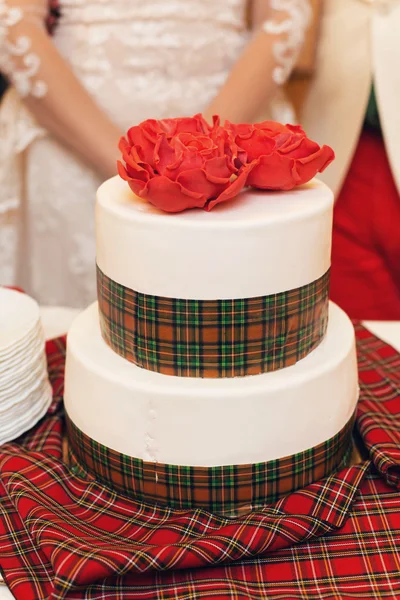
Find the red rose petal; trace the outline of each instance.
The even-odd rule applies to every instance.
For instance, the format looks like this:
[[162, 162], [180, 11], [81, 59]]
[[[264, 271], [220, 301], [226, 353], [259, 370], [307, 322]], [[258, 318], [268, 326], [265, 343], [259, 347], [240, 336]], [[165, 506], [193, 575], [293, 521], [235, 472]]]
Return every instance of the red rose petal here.
[[156, 174], [152, 166], [146, 163], [139, 163], [139, 166], [143, 169], [147, 171], [149, 175], [149, 179], [157, 175]]
[[245, 138], [236, 138], [236, 142], [241, 149], [246, 152], [248, 161], [251, 162], [257, 159], [261, 156], [269, 154], [276, 148], [276, 144], [273, 138], [267, 136], [263, 131], [254, 129], [250, 136]]
[[320, 167], [319, 172], [323, 172], [335, 159], [335, 153], [331, 147], [324, 144], [321, 148], [322, 153], [326, 160], [326, 162]]
[[129, 177], [123, 164], [118, 159], [117, 164], [117, 170], [119, 175], [123, 180], [128, 181], [129, 181], [130, 177]]
[[117, 164], [120, 176], [127, 181], [131, 179], [148, 180], [149, 175], [145, 170], [141, 168], [136, 165], [136, 168], [128, 164], [124, 165], [119, 161], [117, 161]]
[[[161, 133], [165, 133], [165, 129], [162, 125], [163, 122], [155, 119], [147, 119], [140, 124], [139, 127], [141, 130], [143, 136], [150, 142], [155, 145], [158, 137]], [[174, 133], [173, 131], [169, 137]]]
[[177, 126], [176, 119], [163, 119], [159, 121], [158, 122], [158, 133], [165, 133], [168, 139], [170, 139], [176, 134]]
[[[220, 127], [215, 127], [211, 134], [214, 145], [214, 157], [219, 157], [226, 156], [229, 160], [232, 166], [236, 157], [238, 153], [238, 149], [234, 139], [233, 133], [225, 130]], [[211, 159], [211, 153], [210, 156]]]
[[129, 179], [128, 184], [131, 189], [135, 195], [140, 196], [142, 195], [143, 191], [146, 187], [146, 183], [142, 181], [139, 180]]
[[140, 170], [141, 168], [132, 155], [133, 154], [127, 153], [123, 153], [122, 157], [126, 164], [127, 169], [129, 172], [129, 167], [130, 167], [135, 171]]
[[179, 174], [184, 171], [202, 168], [204, 164], [204, 160], [199, 150], [190, 146], [185, 146], [182, 141], [177, 138], [174, 139], [174, 148], [166, 141], [165, 136], [161, 136], [159, 141], [155, 149], [155, 164], [159, 173], [175, 181]]
[[213, 183], [220, 184], [224, 184], [228, 183], [232, 174], [236, 172], [236, 168], [234, 168], [230, 160], [225, 156], [221, 157], [216, 157], [209, 160], [205, 162], [204, 168], [207, 178], [207, 179]]
[[130, 188], [135, 194], [140, 196], [146, 186], [146, 182], [142, 181], [143, 180], [135, 179], [131, 178], [120, 161], [117, 161], [117, 167], [119, 176], [124, 180], [128, 182]]
[[154, 165], [160, 175], [165, 175], [172, 178], [172, 172], [167, 172], [168, 168], [171, 171], [178, 168], [182, 160], [182, 158], [177, 154], [175, 150], [167, 140], [165, 134], [161, 134], [158, 138], [154, 150]]
[[280, 132], [286, 133], [289, 129], [284, 125], [278, 122], [274, 121], [262, 121], [264, 122], [255, 123], [253, 128], [262, 130], [266, 132], [277, 133], [282, 133]]
[[258, 189], [275, 190], [288, 190], [293, 188], [297, 184], [293, 176], [294, 159], [285, 156], [276, 152], [267, 156], [261, 156], [254, 167], [249, 174], [247, 182], [248, 185]]
[[125, 137], [121, 137], [118, 144], [118, 147], [122, 154], [130, 152], [131, 146]]
[[318, 172], [322, 172], [334, 159], [334, 151], [328, 146], [322, 146], [317, 152], [307, 157], [295, 160], [294, 171], [299, 181], [298, 185], [305, 183], [311, 180]]
[[200, 195], [207, 200], [217, 197], [226, 187], [229, 183], [229, 179], [224, 181], [223, 183], [218, 183], [210, 181], [203, 169], [195, 169], [182, 172], [178, 175], [177, 182], [180, 184], [187, 190]]
[[176, 135], [174, 139], [174, 143], [180, 141], [183, 146], [192, 148], [200, 151], [204, 150], [208, 151], [214, 148], [214, 144], [213, 140], [209, 137], [201, 133], [196, 134], [185, 132]]
[[283, 154], [288, 154], [293, 152], [301, 145], [304, 138], [300, 135], [288, 133], [289, 134], [279, 134], [275, 139], [277, 146], [278, 151]]
[[140, 163], [145, 162], [143, 159], [143, 154], [142, 150], [140, 146], [132, 146], [130, 149], [130, 155], [136, 163]]
[[229, 131], [232, 131], [233, 135], [245, 139], [251, 136], [253, 131], [254, 131], [254, 127], [253, 125], [245, 124], [233, 124], [228, 121], [226, 121], [225, 126]]
[[197, 120], [199, 128], [199, 130], [208, 135], [210, 134], [212, 127], [207, 121], [206, 121], [201, 113], [196, 113], [198, 114], [194, 115], [193, 119]]
[[216, 198], [210, 202], [208, 202], [205, 208], [208, 211], [212, 210], [216, 205], [230, 200], [239, 194], [241, 190], [246, 186], [249, 174], [255, 165], [255, 163], [250, 163], [242, 168], [235, 180]]
[[140, 148], [140, 153], [143, 161], [147, 163], [152, 164], [153, 160], [153, 155], [155, 142], [151, 141], [147, 135], [145, 135], [144, 130], [140, 126], [136, 126], [129, 129], [127, 135], [131, 146], [136, 146]]
[[184, 132], [191, 133], [203, 133], [208, 134], [210, 130], [210, 127], [201, 114], [198, 114], [193, 117], [189, 117], [170, 119], [164, 119], [158, 122], [160, 125], [160, 130], [166, 133], [168, 138]]
[[320, 146], [315, 142], [305, 137], [301, 138], [296, 141], [294, 138], [292, 145], [289, 145], [284, 148], [279, 148], [279, 152], [284, 152], [288, 156], [295, 158], [305, 158], [316, 153], [320, 150]]
[[182, 185], [163, 176], [158, 176], [149, 180], [146, 186], [139, 195], [157, 208], [166, 212], [174, 213], [193, 208], [203, 208], [207, 198], [201, 194], [185, 190]]
[[295, 125], [287, 124], [286, 127], [292, 132], [296, 134], [300, 134], [304, 136], [306, 136], [306, 134], [304, 130], [301, 125]]
[[133, 179], [138, 179], [146, 182], [150, 177], [151, 171], [142, 167], [141, 165], [136, 163], [130, 155], [125, 155], [124, 153], [123, 158], [126, 162], [125, 169], [126, 167], [126, 172], [129, 177]]

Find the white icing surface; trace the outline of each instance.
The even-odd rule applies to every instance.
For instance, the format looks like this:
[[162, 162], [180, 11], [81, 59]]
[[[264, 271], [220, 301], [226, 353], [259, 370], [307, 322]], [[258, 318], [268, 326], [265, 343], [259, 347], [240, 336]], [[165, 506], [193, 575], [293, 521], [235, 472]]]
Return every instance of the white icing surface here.
[[74, 321], [68, 336], [65, 388], [65, 406], [73, 422], [90, 437], [115, 450], [141, 459], [175, 464], [205, 466], [253, 463], [281, 457], [312, 447], [330, 438], [345, 425], [355, 408], [358, 392], [354, 331], [350, 319], [336, 306], [331, 304], [327, 336], [319, 347], [296, 365], [269, 374], [233, 379], [200, 379], [171, 377], [141, 369], [115, 354], [102, 339], [99, 328], [97, 305], [93, 304]]
[[232, 201], [220, 205], [209, 212], [196, 209], [177, 214], [168, 214], [159, 211], [133, 194], [127, 184], [119, 178], [113, 178], [104, 183], [98, 190], [96, 209], [96, 240], [97, 262], [101, 270], [112, 279], [134, 290], [153, 295], [191, 299], [229, 299], [261, 296], [289, 290], [310, 283], [323, 275], [330, 265], [333, 194], [324, 184], [316, 180], [289, 192], [271, 192], [245, 191]]

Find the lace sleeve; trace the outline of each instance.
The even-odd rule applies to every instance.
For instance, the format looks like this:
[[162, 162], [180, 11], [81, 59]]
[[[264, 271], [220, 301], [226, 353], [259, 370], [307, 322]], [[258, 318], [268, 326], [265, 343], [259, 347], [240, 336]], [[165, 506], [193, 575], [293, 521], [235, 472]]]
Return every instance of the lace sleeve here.
[[281, 85], [285, 83], [290, 75], [295, 65], [304, 42], [306, 31], [311, 21], [312, 13], [312, 8], [309, 0], [269, 0], [272, 13], [271, 17], [264, 22], [263, 27], [264, 32], [276, 38], [273, 43], [272, 49], [276, 63], [272, 73], [273, 80], [276, 84]]
[[43, 1], [27, 4], [22, 1], [20, 3], [0, 0], [0, 69], [8, 78], [20, 96], [24, 98], [31, 96], [37, 98], [45, 96], [48, 88], [47, 83], [41, 79], [39, 74], [41, 61], [39, 55], [32, 50], [32, 38], [38, 29], [46, 29], [47, 7]]

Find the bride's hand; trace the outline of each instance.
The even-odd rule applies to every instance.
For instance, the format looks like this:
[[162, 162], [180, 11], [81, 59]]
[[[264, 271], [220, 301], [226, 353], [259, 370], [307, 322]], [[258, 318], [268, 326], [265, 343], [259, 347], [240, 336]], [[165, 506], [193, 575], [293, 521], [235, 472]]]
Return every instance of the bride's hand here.
[[278, 86], [285, 83], [296, 63], [312, 13], [310, 0], [295, 0], [286, 4], [278, 0], [252, 0], [251, 5], [251, 23], [253, 35], [243, 53], [233, 67], [227, 81], [211, 104], [204, 112], [205, 119], [210, 120], [213, 114], [219, 114], [223, 120], [227, 119], [233, 122], [252, 122], [270, 99]]

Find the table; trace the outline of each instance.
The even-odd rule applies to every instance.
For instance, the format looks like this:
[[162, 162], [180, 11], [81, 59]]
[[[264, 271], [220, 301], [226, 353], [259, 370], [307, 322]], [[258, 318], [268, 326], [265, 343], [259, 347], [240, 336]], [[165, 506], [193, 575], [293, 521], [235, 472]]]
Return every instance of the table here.
[[[41, 312], [41, 316], [45, 334], [48, 339], [62, 335], [68, 330], [74, 318], [78, 315], [80, 311], [76, 309], [72, 309], [56, 307], [42, 307]], [[373, 333], [396, 348], [400, 353], [400, 321], [396, 322], [368, 321], [363, 324], [370, 329]], [[13, 600], [14, 597], [8, 589], [0, 583], [0, 600]]]

